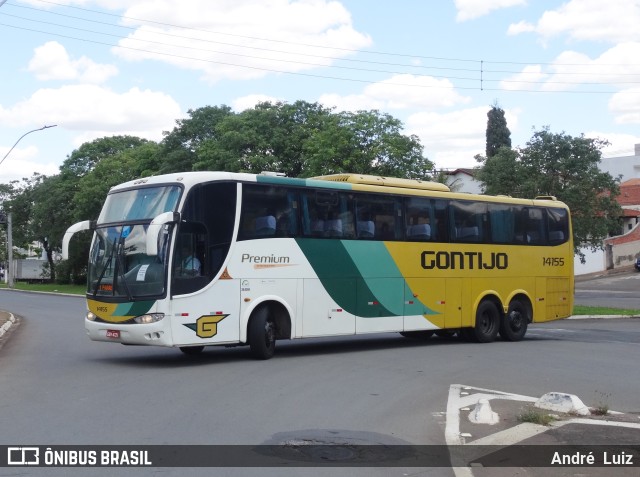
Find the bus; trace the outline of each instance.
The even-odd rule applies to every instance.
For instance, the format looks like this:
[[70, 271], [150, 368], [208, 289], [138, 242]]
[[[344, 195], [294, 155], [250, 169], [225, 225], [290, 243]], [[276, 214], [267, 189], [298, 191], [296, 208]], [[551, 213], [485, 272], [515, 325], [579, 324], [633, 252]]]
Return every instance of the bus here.
[[128, 182], [111, 188], [97, 221], [82, 221], [68, 228], [63, 240], [63, 257], [67, 257], [71, 235], [82, 230], [93, 230], [88, 266], [86, 331], [90, 339], [132, 345], [154, 345], [178, 348], [186, 354], [197, 354], [209, 345], [248, 345], [251, 355], [259, 360], [273, 357], [277, 340], [388, 332], [398, 332], [409, 338], [458, 335], [467, 340], [484, 343], [496, 340], [520, 341], [530, 324], [569, 317], [573, 307], [573, 250], [570, 212], [566, 205], [550, 196], [530, 200], [452, 192], [446, 185], [425, 181], [352, 174], [337, 174], [306, 179], [285, 177], [274, 173], [253, 174], [205, 171], [158, 175]]

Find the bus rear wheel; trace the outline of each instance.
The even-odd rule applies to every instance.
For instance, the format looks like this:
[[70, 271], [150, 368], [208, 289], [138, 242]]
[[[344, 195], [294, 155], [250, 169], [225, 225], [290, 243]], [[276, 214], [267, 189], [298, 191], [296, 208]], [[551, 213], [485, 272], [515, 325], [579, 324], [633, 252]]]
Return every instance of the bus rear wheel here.
[[476, 314], [475, 326], [469, 329], [467, 333], [473, 341], [481, 343], [486, 343], [494, 341], [499, 331], [501, 319], [501, 314], [494, 302], [490, 300], [484, 300], [478, 307]]
[[507, 341], [519, 341], [523, 339], [527, 330], [528, 324], [531, 320], [531, 308], [527, 305], [529, 304], [517, 299], [513, 299], [510, 304], [507, 313], [501, 321], [499, 333], [502, 338]]
[[270, 316], [267, 306], [262, 306], [254, 312], [249, 323], [248, 332], [248, 338], [251, 355], [256, 359], [266, 360], [272, 358], [275, 352], [276, 334], [276, 330], [275, 325]]

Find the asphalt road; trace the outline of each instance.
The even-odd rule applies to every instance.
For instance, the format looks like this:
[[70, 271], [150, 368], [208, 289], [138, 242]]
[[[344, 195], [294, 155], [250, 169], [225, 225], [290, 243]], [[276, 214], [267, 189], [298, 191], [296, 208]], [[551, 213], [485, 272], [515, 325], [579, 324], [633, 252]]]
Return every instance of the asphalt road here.
[[[552, 390], [579, 395], [588, 405], [604, 397], [611, 409], [638, 412], [637, 383], [640, 376], [640, 327], [637, 319], [569, 320], [532, 326], [523, 343], [474, 344], [434, 339], [424, 342], [405, 339], [396, 334], [278, 343], [276, 356], [268, 361], [252, 361], [246, 348], [210, 348], [194, 359], [172, 349], [133, 347], [88, 341], [83, 328], [84, 301], [79, 298], [1, 291], [0, 308], [22, 315], [21, 323], [0, 351], [0, 445], [124, 444], [236, 444], [251, 445], [310, 439], [323, 442], [339, 439], [365, 444], [445, 444], [443, 414], [446, 410], [450, 385], [455, 383], [538, 397]], [[344, 469], [163, 469], [153, 471], [149, 469], [91, 469], [91, 475], [308, 475], [345, 475]], [[449, 469], [354, 468], [348, 475], [453, 475]], [[86, 469], [0, 469], [0, 475], [87, 475]]]
[[576, 280], [575, 291], [575, 303], [580, 305], [591, 306], [601, 306], [628, 309], [633, 309], [640, 310], [640, 273], [636, 272], [628, 272], [630, 273], [608, 275], [595, 277], [587, 280], [581, 279]]

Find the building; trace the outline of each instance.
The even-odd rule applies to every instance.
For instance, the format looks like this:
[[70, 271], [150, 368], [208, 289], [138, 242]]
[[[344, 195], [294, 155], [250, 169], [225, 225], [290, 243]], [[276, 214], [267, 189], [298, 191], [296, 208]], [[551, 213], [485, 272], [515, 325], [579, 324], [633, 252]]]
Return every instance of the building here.
[[593, 252], [585, 250], [586, 264], [577, 262], [575, 268], [576, 275], [620, 268], [625, 268], [633, 265], [633, 259], [640, 256], [640, 144], [635, 144], [634, 155], [608, 157], [601, 160], [600, 169], [611, 174], [614, 178], [621, 177], [620, 194], [618, 201], [623, 209], [623, 230], [621, 235], [606, 239], [604, 243], [604, 250]]
[[623, 233], [618, 236], [609, 238], [605, 240], [605, 244], [604, 265], [606, 269], [611, 269], [629, 267], [633, 266], [636, 258], [640, 257], [640, 178], [634, 178], [623, 182], [620, 186], [620, 194], [618, 198], [618, 202], [623, 209]]
[[623, 182], [631, 179], [640, 178], [640, 144], [635, 144], [634, 149], [634, 155], [609, 157], [602, 158], [601, 162], [600, 169], [611, 174], [614, 178], [621, 176]]
[[447, 176], [446, 184], [454, 191], [459, 192], [479, 194], [483, 193], [482, 188], [482, 183], [475, 179], [475, 169], [467, 168], [459, 168], [457, 169], [441, 171]]

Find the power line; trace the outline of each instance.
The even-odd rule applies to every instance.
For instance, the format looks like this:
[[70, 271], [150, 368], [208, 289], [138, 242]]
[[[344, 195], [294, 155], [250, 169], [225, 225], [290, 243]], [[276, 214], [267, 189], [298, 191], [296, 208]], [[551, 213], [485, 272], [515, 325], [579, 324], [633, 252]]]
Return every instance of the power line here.
[[[75, 10], [121, 19], [136, 21], [145, 24], [151, 24], [185, 30], [246, 39], [300, 46], [354, 53], [363, 53], [376, 55], [402, 57], [410, 59], [417, 59], [474, 63], [479, 65], [482, 61], [486, 64], [536, 65], [547, 66], [570, 66], [591, 67], [595, 65], [580, 63], [564, 63], [532, 61], [493, 60], [420, 55], [416, 54], [345, 48], [315, 44], [294, 42], [269, 38], [243, 35], [184, 26], [170, 23], [119, 15], [72, 5], [61, 4], [50, 0], [34, 0], [39, 2]], [[135, 30], [134, 28], [75, 17], [54, 12], [45, 12], [50, 14], [54, 14], [82, 20]], [[640, 68], [640, 63], [633, 64], [629, 63], [619, 64], [599, 64], [598, 67], [623, 67], [636, 66]], [[20, 5], [8, 4], [14, 7], [43, 11], [42, 9]], [[351, 59], [347, 61], [366, 61]], [[506, 72], [500, 70], [496, 70], [493, 72]], [[234, 45], [240, 47], [244, 45]], [[174, 36], [169, 34], [165, 35]]]
[[[295, 64], [304, 67], [330, 68], [370, 73], [379, 73], [399, 75], [410, 74], [417, 77], [477, 82], [479, 87], [454, 86], [459, 89], [476, 90], [522, 92], [546, 92], [612, 94], [617, 91], [555, 90], [545, 90], [518, 88], [511, 89], [502, 87], [490, 88], [485, 87], [486, 83], [537, 85], [603, 86], [610, 85], [629, 85], [640, 84], [640, 81], [616, 81], [604, 82], [550, 80], [546, 81], [506, 78], [495, 79], [485, 76], [490, 73], [507, 73], [521, 75], [529, 73], [505, 70], [488, 70], [484, 68], [484, 61], [479, 61], [480, 69], [409, 65], [394, 63], [353, 59], [343, 59], [330, 56], [317, 55], [223, 42], [159, 32], [154, 34], [168, 37], [262, 51], [268, 51], [282, 54], [339, 61], [390, 66], [400, 66], [406, 68], [445, 71], [461, 71], [477, 73], [477, 76], [427, 75], [404, 71], [394, 71], [350, 66], [322, 64], [299, 60], [267, 57], [188, 46], [137, 38], [128, 38], [111, 33], [100, 32], [62, 24], [18, 16], [0, 12], [0, 14], [26, 21], [50, 25], [66, 29], [90, 33], [125, 40], [142, 42], [163, 47], [175, 48], [202, 52], [219, 55], [228, 55], [262, 61]], [[7, 24], [3, 25], [25, 31], [31, 31], [59, 37], [154, 55], [268, 72], [374, 84], [378, 81], [296, 72], [195, 57], [121, 45]], [[189, 30], [217, 34], [221, 33], [169, 24], [125, 17], [74, 6], [67, 7], [87, 12]], [[45, 13], [116, 28], [137, 31], [135, 28], [52, 12]], [[385, 81], [385, 84], [397, 85], [411, 87], [448, 88], [453, 89], [454, 85], [425, 85]], [[582, 72], [565, 72], [561, 73], [543, 73], [547, 76], [579, 75], [590, 76]], [[638, 76], [631, 73], [597, 73], [596, 76]], [[237, 37], [292, 44], [284, 41], [229, 34]], [[473, 60], [451, 58], [438, 58], [447, 61], [477, 61]], [[393, 53], [393, 55], [419, 59], [419, 56]], [[43, 11], [35, 8], [10, 4], [15, 7]], [[39, 0], [43, 3], [64, 6], [55, 2]], [[344, 51], [356, 52], [359, 50], [337, 49]], [[420, 57], [433, 60], [438, 57]], [[504, 64], [516, 64], [512, 62], [498, 62]], [[380, 52], [368, 52], [376, 54], [388, 54]], [[542, 74], [537, 71], [528, 74]], [[331, 47], [321, 47], [329, 49], [336, 49]]]

